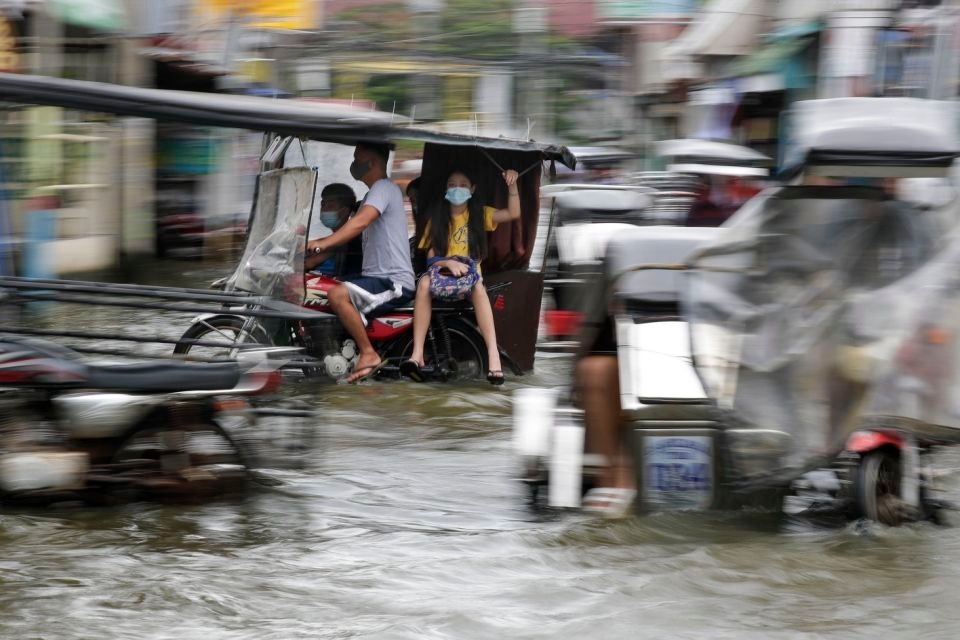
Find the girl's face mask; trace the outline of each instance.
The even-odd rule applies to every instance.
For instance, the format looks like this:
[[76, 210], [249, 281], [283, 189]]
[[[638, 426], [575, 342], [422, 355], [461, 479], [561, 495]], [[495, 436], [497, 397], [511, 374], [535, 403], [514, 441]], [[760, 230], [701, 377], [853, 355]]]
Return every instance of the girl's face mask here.
[[463, 187], [452, 187], [447, 189], [445, 199], [452, 204], [457, 206], [466, 203], [472, 196], [470, 189]]

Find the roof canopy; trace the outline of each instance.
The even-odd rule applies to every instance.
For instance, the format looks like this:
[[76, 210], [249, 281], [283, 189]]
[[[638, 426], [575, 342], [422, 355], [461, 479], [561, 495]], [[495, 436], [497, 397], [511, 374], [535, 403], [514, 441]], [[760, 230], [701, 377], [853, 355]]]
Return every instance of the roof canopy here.
[[575, 167], [575, 157], [565, 147], [518, 140], [451, 134], [413, 126], [402, 116], [348, 106], [254, 97], [141, 88], [38, 76], [0, 73], [0, 101], [64, 107], [90, 111], [210, 126], [238, 128], [351, 144], [358, 142], [387, 142], [403, 139], [451, 145], [473, 145], [490, 149], [540, 152], [545, 159], [556, 160], [571, 168]]
[[836, 172], [839, 167], [849, 167], [853, 174], [843, 170], [832, 175], [863, 175], [864, 167], [872, 167], [876, 170], [869, 175], [941, 175], [942, 171], [925, 171], [948, 168], [960, 154], [960, 132], [957, 125], [957, 104], [950, 102], [896, 97], [802, 100], [791, 107], [793, 134], [786, 164], [830, 167]]
[[755, 166], [768, 164], [773, 161], [768, 156], [747, 147], [730, 143], [711, 140], [691, 139], [676, 139], [657, 142], [655, 147], [657, 155], [680, 161], [695, 162], [705, 164], [717, 164]]

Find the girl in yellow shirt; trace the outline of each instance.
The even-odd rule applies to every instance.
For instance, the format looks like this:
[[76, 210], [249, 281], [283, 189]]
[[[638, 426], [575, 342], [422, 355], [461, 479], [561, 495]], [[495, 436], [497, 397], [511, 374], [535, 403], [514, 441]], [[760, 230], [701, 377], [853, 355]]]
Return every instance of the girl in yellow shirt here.
[[[495, 229], [499, 223], [519, 219], [521, 212], [516, 170], [504, 171], [503, 177], [508, 189], [508, 208], [499, 210], [483, 206], [473, 199], [475, 184], [462, 170], [455, 170], [448, 176], [445, 197], [446, 203], [432, 208], [419, 248], [427, 250], [428, 259], [459, 256], [472, 258], [477, 264], [477, 270], [487, 251], [486, 233]], [[409, 359], [401, 364], [401, 373], [419, 382], [425, 381], [421, 369], [424, 365], [423, 351], [432, 311], [432, 300], [430, 290], [430, 274], [420, 277], [417, 287], [414, 311], [414, 338], [413, 349]], [[481, 278], [470, 293], [478, 325], [488, 350], [488, 381], [496, 385], [502, 384], [504, 380], [498, 349], [491, 305]], [[442, 259], [432, 263], [458, 277], [468, 273], [468, 265], [453, 259]]]

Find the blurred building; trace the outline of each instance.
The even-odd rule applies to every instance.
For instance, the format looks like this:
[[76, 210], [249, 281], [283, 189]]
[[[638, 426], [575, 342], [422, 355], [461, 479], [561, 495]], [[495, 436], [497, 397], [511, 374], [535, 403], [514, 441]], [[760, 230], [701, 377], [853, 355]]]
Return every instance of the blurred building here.
[[[959, 0], [439, 0], [0, 0], [0, 68], [9, 71], [173, 89], [364, 102], [456, 132], [529, 137], [583, 144], [610, 144], [643, 154], [653, 140], [686, 136], [729, 139], [778, 158], [789, 122], [783, 115], [792, 101], [815, 96], [884, 95], [953, 98], [960, 92]], [[213, 229], [242, 222], [249, 210], [259, 137], [238, 132], [37, 107], [3, 112], [4, 126], [0, 139], [0, 180], [7, 195], [0, 216], [18, 238], [44, 232], [57, 238], [51, 269], [59, 273], [100, 267], [125, 254], [171, 249], [197, 253]]]
[[[167, 251], [201, 255], [212, 230], [230, 226], [248, 215], [261, 138], [241, 132], [173, 125], [135, 118], [121, 118], [50, 107], [5, 110], [0, 150], [0, 179], [5, 189], [3, 225], [26, 249], [45, 239], [43, 276], [106, 268], [125, 255]], [[179, 90], [281, 93], [277, 51], [318, 26], [322, 4], [313, 0], [244, 1], [220, 0], [0, 0], [0, 58], [6, 71]]]
[[[122, 250], [148, 250], [150, 234], [144, 218], [150, 215], [150, 190], [145, 168], [151, 164], [149, 134], [136, 124], [119, 122], [102, 116], [49, 107], [4, 110], [0, 149], [0, 182], [3, 186], [3, 209], [11, 235], [22, 240], [47, 239], [43, 271], [53, 274], [99, 268], [113, 263]], [[127, 30], [127, 6], [116, 0], [48, 0], [44, 2], [0, 1], [0, 32], [7, 34], [2, 40], [5, 72], [38, 74], [86, 80], [141, 84], [143, 69], [130, 41], [119, 36]]]
[[626, 49], [633, 52], [626, 82], [634, 98], [637, 144], [644, 145], [661, 138], [690, 137], [733, 140], [778, 158], [788, 121], [783, 115], [791, 102], [805, 98], [856, 95], [907, 95], [944, 98], [958, 96], [957, 80], [960, 63], [960, 43], [957, 39], [957, 3], [952, 1], [838, 0], [706, 0], [702, 2], [619, 2], [612, 0], [600, 3], [599, 14], [602, 24], [621, 32]]

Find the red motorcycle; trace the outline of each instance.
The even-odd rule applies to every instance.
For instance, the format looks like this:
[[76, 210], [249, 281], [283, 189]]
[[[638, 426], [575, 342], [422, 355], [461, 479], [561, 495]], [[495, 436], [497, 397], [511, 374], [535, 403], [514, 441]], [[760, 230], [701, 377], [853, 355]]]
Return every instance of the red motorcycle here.
[[[329, 306], [327, 293], [341, 282], [331, 276], [307, 274], [304, 278], [303, 307], [318, 311], [317, 320], [292, 322], [236, 315], [225, 309], [223, 313], [197, 317], [175, 347], [175, 354], [201, 354], [207, 357], [233, 356], [241, 343], [278, 344], [302, 347], [311, 360], [302, 370], [307, 376], [327, 376], [337, 379], [351, 373], [360, 355], [356, 345]], [[482, 379], [488, 367], [485, 343], [477, 325], [472, 306], [467, 302], [435, 303], [425, 345], [423, 374], [429, 379], [437, 381], [456, 379]], [[400, 363], [411, 355], [413, 343], [413, 310], [412, 305], [369, 320], [366, 332], [373, 346], [387, 363], [379, 375], [398, 376]], [[508, 287], [509, 282], [488, 287], [492, 304], [502, 303], [497, 292]], [[519, 376], [522, 372], [501, 348], [501, 358]], [[212, 343], [222, 342], [223, 347], [200, 346]]]

